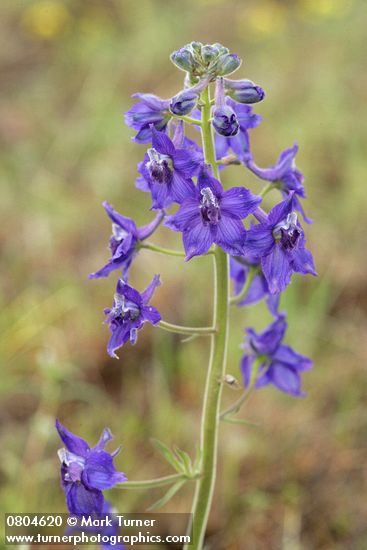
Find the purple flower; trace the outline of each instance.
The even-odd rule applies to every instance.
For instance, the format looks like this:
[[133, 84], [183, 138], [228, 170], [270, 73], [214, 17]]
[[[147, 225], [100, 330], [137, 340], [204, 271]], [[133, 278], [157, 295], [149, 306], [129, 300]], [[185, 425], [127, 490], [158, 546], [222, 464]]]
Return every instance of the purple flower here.
[[[312, 366], [312, 361], [308, 358], [296, 352], [290, 347], [281, 343], [283, 339], [287, 326], [284, 315], [279, 315], [277, 319], [266, 328], [262, 333], [258, 334], [251, 328], [246, 328], [247, 336], [244, 345], [244, 349], [249, 351], [243, 357], [241, 361], [241, 369], [243, 378], [244, 386], [248, 387], [251, 380], [251, 376], [256, 374], [254, 388], [260, 388], [269, 384], [272, 384], [282, 391], [296, 396], [296, 397], [305, 395], [301, 390], [301, 382], [300, 373], [304, 371], [309, 370]], [[255, 361], [257, 361], [257, 373], [252, 373]]]
[[265, 96], [265, 93], [263, 89], [252, 82], [252, 81], [244, 79], [240, 80], [235, 80], [225, 79], [224, 82], [225, 88], [227, 93], [231, 98], [240, 103], [249, 104], [256, 103], [263, 100]]
[[268, 284], [270, 293], [275, 294], [283, 291], [290, 282], [293, 272], [316, 275], [312, 254], [305, 247], [305, 240], [304, 233], [297, 219], [297, 215], [294, 211], [294, 199], [292, 190], [287, 199], [275, 206], [263, 222], [254, 226], [247, 232], [244, 247], [245, 253], [256, 259], [261, 261], [261, 268]]
[[196, 107], [199, 95], [196, 91], [189, 89], [180, 92], [175, 96], [171, 99], [170, 106], [170, 111], [174, 114], [178, 116], [183, 116], [188, 114]]
[[222, 107], [216, 108], [213, 112], [213, 118], [212, 123], [214, 128], [219, 135], [226, 137], [231, 137], [236, 135], [239, 131], [239, 123], [237, 119], [236, 115], [233, 109], [229, 105], [225, 105]]
[[153, 127], [152, 132], [152, 147], [148, 151], [143, 162], [138, 165], [138, 169], [143, 178], [138, 178], [136, 184], [138, 188], [144, 191], [150, 191], [152, 195], [152, 209], [160, 209], [168, 206], [175, 202], [181, 203], [192, 191], [194, 187], [191, 177], [196, 174], [202, 160], [202, 156], [192, 148], [188, 149], [177, 148], [172, 141], [165, 133], [156, 131]]
[[219, 159], [227, 155], [231, 148], [233, 152], [243, 163], [251, 157], [248, 129], [257, 127], [261, 121], [261, 117], [255, 114], [249, 105], [241, 104], [228, 97], [226, 99], [226, 105], [230, 107], [234, 112], [239, 124], [239, 131], [236, 136], [227, 137], [216, 135], [215, 137], [216, 153], [217, 158]]
[[107, 277], [111, 271], [121, 268], [124, 276], [125, 276], [138, 250], [138, 243], [147, 238], [152, 234], [164, 218], [164, 213], [160, 212], [150, 224], [138, 228], [133, 220], [123, 216], [113, 209], [113, 208], [108, 202], [104, 202], [103, 205], [108, 215], [112, 221], [112, 234], [110, 238], [109, 245], [111, 253], [111, 257], [107, 264], [97, 272], [90, 274], [89, 278], [96, 278]]
[[142, 328], [144, 322], [149, 322], [154, 325], [162, 319], [157, 309], [148, 304], [157, 286], [161, 285], [159, 275], [155, 275], [151, 283], [141, 294], [122, 280], [118, 280], [116, 291], [112, 308], [104, 310], [107, 316], [106, 321], [111, 332], [111, 336], [107, 348], [108, 353], [111, 357], [118, 358], [115, 351], [121, 347], [130, 339], [131, 344], [135, 344], [137, 339], [137, 331]]
[[285, 198], [291, 191], [294, 191], [294, 208], [301, 213], [306, 223], [312, 223], [312, 220], [306, 216], [300, 203], [298, 197], [305, 198], [304, 177], [301, 171], [297, 169], [295, 162], [295, 158], [298, 151], [298, 145], [294, 143], [294, 146], [283, 151], [280, 155], [278, 161], [274, 166], [264, 169], [258, 167], [251, 158], [246, 162], [246, 166], [255, 174], [262, 179], [267, 181], [274, 182], [274, 185], [279, 188]]
[[183, 242], [186, 253], [186, 261], [194, 256], [205, 254], [214, 242], [229, 254], [242, 254], [246, 231], [241, 220], [255, 210], [261, 199], [242, 187], [236, 187], [224, 192], [220, 183], [208, 173], [207, 168], [203, 167], [199, 175], [197, 186], [193, 188], [191, 194], [182, 204], [178, 212], [167, 218], [166, 225], [175, 231], [183, 231]]
[[69, 512], [76, 515], [89, 515], [102, 513], [105, 503], [102, 491], [111, 488], [117, 484], [126, 481], [126, 477], [124, 473], [116, 471], [113, 459], [121, 449], [119, 448], [111, 454], [104, 450], [105, 446], [113, 437], [109, 429], [104, 429], [98, 443], [91, 449], [86, 441], [70, 432], [56, 419], [56, 427], [60, 437], [66, 448], [59, 449], [58, 453], [61, 463], [61, 484], [64, 491]]
[[267, 299], [267, 305], [272, 315], [277, 317], [280, 295], [276, 294], [270, 295], [267, 282], [261, 270], [260, 264], [243, 256], [230, 256], [230, 276], [233, 282], [235, 295], [240, 294], [247, 280], [250, 269], [256, 269], [256, 273], [252, 280], [245, 296], [237, 305], [240, 307], [256, 303], [265, 298]]
[[128, 126], [136, 130], [139, 133], [132, 139], [139, 143], [146, 143], [150, 142], [152, 133], [151, 130], [152, 126], [159, 131], [164, 131], [172, 115], [169, 111], [170, 100], [164, 100], [152, 94], [136, 93], [131, 97], [140, 99], [129, 111], [125, 113], [125, 121]]

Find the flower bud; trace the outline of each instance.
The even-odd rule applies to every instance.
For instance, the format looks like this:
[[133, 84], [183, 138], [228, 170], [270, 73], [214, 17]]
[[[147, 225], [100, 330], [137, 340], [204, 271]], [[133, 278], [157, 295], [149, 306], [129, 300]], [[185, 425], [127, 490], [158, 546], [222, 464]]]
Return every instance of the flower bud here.
[[224, 76], [229, 74], [233, 72], [239, 68], [242, 62], [238, 55], [234, 54], [224, 54], [219, 57], [213, 68], [211, 72], [218, 76]]
[[204, 45], [201, 50], [201, 54], [203, 62], [207, 65], [208, 65], [218, 57], [219, 51], [214, 45]]
[[196, 68], [197, 64], [195, 60], [193, 55], [188, 46], [184, 47], [172, 53], [170, 57], [171, 61], [180, 69], [188, 72], [192, 72]]
[[225, 79], [224, 83], [227, 94], [229, 96], [234, 100], [240, 103], [249, 104], [256, 103], [263, 100], [265, 96], [264, 90], [260, 87], [254, 84], [252, 81], [244, 79], [242, 80], [233, 80]]
[[218, 134], [226, 137], [230, 137], [236, 135], [239, 130], [239, 123], [235, 113], [233, 109], [226, 105], [221, 107], [216, 108], [213, 113], [213, 119], [212, 123], [214, 128]]
[[175, 115], [179, 116], [183, 116], [189, 114], [195, 107], [197, 103], [198, 98], [198, 94], [190, 90], [183, 90], [171, 99], [169, 110]]

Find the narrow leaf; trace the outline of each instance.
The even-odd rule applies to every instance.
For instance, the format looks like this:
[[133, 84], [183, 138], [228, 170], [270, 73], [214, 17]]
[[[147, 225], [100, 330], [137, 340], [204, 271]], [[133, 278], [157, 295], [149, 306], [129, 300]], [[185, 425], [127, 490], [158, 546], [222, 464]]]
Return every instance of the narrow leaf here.
[[152, 441], [155, 447], [170, 464], [175, 470], [181, 473], [185, 473], [185, 471], [184, 467], [181, 463], [176, 457], [169, 447], [160, 441], [156, 439], [152, 439]]
[[181, 480], [177, 482], [177, 483], [170, 487], [170, 488], [162, 498], [157, 501], [147, 509], [147, 511], [151, 511], [156, 509], [161, 508], [172, 499], [172, 498], [180, 489], [186, 482], [188, 480]]

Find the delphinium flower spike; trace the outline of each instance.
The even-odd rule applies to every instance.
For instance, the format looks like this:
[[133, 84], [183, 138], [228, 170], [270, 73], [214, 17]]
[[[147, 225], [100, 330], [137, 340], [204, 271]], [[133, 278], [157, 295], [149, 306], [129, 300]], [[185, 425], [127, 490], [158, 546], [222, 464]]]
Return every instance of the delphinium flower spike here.
[[[124, 278], [118, 280], [112, 307], [104, 311], [111, 334], [107, 349], [110, 356], [117, 358], [116, 351], [128, 341], [135, 344], [138, 330], [147, 322], [178, 334], [210, 335], [210, 363], [204, 395], [201, 427], [200, 458], [197, 469], [188, 468], [189, 457], [181, 454], [187, 467], [172, 476], [153, 481], [153, 486], [176, 480], [163, 501], [174, 494], [194, 471], [197, 486], [192, 510], [194, 539], [192, 550], [201, 550], [213, 495], [217, 460], [218, 422], [238, 412], [248, 392], [244, 391], [239, 400], [219, 415], [222, 385], [219, 381], [226, 380], [226, 356], [230, 305], [245, 306], [266, 299], [270, 313], [276, 319], [261, 334], [248, 327], [241, 367], [245, 388], [250, 389], [272, 384], [283, 391], [296, 396], [303, 395], [301, 388], [301, 373], [311, 367], [312, 361], [282, 343], [287, 326], [284, 313], [279, 313], [279, 298], [295, 273], [316, 275], [312, 255], [305, 247], [305, 235], [297, 216], [297, 211], [304, 215], [299, 199], [305, 197], [302, 173], [294, 166], [298, 145], [282, 152], [276, 165], [264, 169], [257, 167], [251, 150], [249, 130], [259, 125], [261, 117], [253, 111], [252, 104], [260, 102], [265, 98], [264, 90], [249, 79], [233, 80], [227, 77], [241, 66], [241, 58], [219, 43], [205, 44], [194, 41], [173, 52], [171, 58], [173, 64], [184, 72], [183, 82], [171, 99], [164, 99], [152, 94], [134, 94], [138, 101], [125, 115], [126, 124], [138, 132], [133, 139], [138, 143], [147, 144], [147, 153], [138, 166], [137, 189], [150, 193], [152, 200], [151, 209], [160, 211], [149, 225], [138, 228], [133, 221], [120, 215], [106, 202], [105, 208], [113, 223], [113, 233], [110, 241], [111, 257], [107, 264], [90, 277], [103, 277], [119, 267]], [[127, 283], [126, 277], [130, 266], [138, 251], [145, 249], [178, 257], [185, 255], [187, 260], [206, 254], [211, 254], [215, 265], [213, 321], [204, 327], [180, 326], [161, 320], [161, 315], [149, 302], [160, 280], [156, 274], [146, 290], [141, 293]], [[100, 510], [104, 503], [101, 486], [88, 484], [88, 454], [93, 452], [82, 439], [75, 448], [68, 448], [62, 453], [64, 482], [69, 482], [67, 497], [75, 509]], [[141, 243], [161, 225], [182, 234], [184, 252], [169, 249], [154, 243]], [[220, 176], [229, 164], [241, 164], [242, 170], [238, 187], [222, 186]], [[243, 166], [268, 184], [256, 194], [248, 190]], [[264, 196], [273, 188], [280, 190], [282, 201], [268, 211]], [[202, 148], [184, 132], [188, 124], [201, 132]], [[229, 276], [234, 282], [234, 296], [229, 297]], [[78, 507], [74, 492], [81, 496], [83, 506]], [[165, 454], [177, 467], [177, 458], [172, 458], [166, 448]], [[114, 479], [111, 468], [107, 481], [111, 484]]]

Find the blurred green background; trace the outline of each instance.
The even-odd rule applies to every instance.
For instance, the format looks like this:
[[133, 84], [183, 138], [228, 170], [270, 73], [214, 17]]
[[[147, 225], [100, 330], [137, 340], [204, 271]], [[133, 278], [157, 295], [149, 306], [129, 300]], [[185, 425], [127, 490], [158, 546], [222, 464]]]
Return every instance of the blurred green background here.
[[[192, 40], [222, 43], [245, 59], [237, 77], [249, 77], [265, 88], [268, 97], [254, 109], [263, 116], [263, 124], [251, 133], [255, 157], [260, 167], [274, 163], [280, 151], [298, 141], [301, 148], [296, 162], [306, 176], [306, 211], [316, 222], [306, 230], [320, 278], [295, 276], [281, 304], [289, 313], [288, 343], [314, 359], [316, 367], [303, 378], [308, 397], [298, 400], [269, 388], [257, 392], [241, 414], [257, 427], [222, 426], [219, 474], [208, 534], [208, 550], [367, 549], [366, 457], [367, 445], [366, 311], [367, 307], [366, 220], [367, 74], [365, 68], [367, 15], [365, 0], [225, 0], [103, 0], [1, 0], [0, 69], [1, 212], [2, 277], [0, 289], [1, 431], [0, 483], [3, 511], [65, 511], [64, 495], [59, 487], [58, 438], [53, 426], [55, 415], [73, 431], [94, 443], [104, 426], [109, 426], [124, 450], [115, 462], [133, 481], [172, 473], [151, 445], [151, 436], [195, 454], [208, 351], [205, 338], [182, 344], [181, 338], [147, 326], [139, 335], [138, 345], [121, 349], [119, 362], [108, 358], [105, 349], [109, 331], [103, 324], [103, 309], [111, 304], [116, 278], [89, 282], [86, 276], [106, 262], [110, 224], [100, 204], [105, 199], [141, 224], [151, 219], [149, 197], [135, 189], [136, 165], [146, 149], [129, 140], [133, 134], [124, 124], [122, 114], [132, 105], [131, 94], [139, 90], [169, 97], [182, 88], [182, 75], [167, 60], [171, 51]], [[143, 288], [158, 271], [164, 281], [153, 301], [167, 321], [185, 324], [207, 324], [210, 318], [212, 273], [209, 259], [195, 259], [188, 264], [144, 250], [137, 259], [130, 275], [135, 287]], [[233, 311], [228, 369], [237, 377], [243, 326], [265, 327], [270, 318], [263, 305]], [[141, 492], [111, 490], [108, 496], [120, 512], [142, 512], [162, 494], [160, 490]], [[259, 183], [242, 168], [230, 167], [224, 180], [259, 191]], [[193, 487], [188, 484], [162, 511], [189, 511]], [[153, 241], [179, 247], [180, 237], [162, 229]], [[224, 389], [225, 405], [239, 397], [234, 390]], [[269, 194], [269, 206], [278, 196]]]

